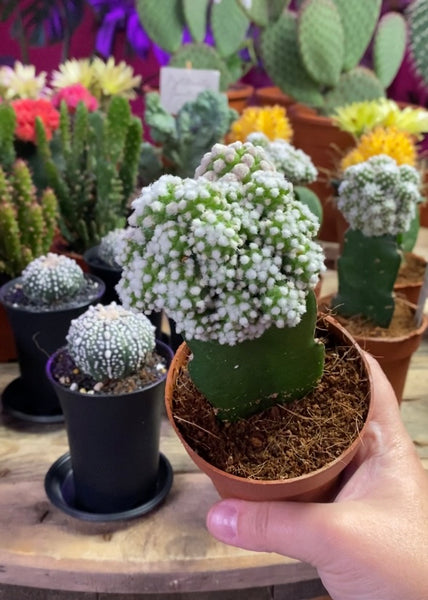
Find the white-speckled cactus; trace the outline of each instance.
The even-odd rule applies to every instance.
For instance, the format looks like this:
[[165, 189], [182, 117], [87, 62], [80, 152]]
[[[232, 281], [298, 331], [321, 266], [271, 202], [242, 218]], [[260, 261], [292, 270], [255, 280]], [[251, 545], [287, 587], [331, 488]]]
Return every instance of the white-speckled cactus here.
[[29, 263], [22, 273], [22, 286], [24, 294], [30, 299], [37, 304], [44, 304], [70, 300], [79, 293], [85, 284], [84, 273], [78, 264], [72, 259], [65, 256], [52, 253], [48, 253], [35, 259]]
[[120, 228], [113, 230], [104, 236], [101, 240], [99, 245], [98, 252], [99, 258], [103, 260], [105, 263], [114, 268], [120, 268], [119, 264], [118, 264], [116, 259], [117, 249], [119, 245], [125, 234], [125, 229]]
[[409, 229], [418, 204], [422, 199], [419, 189], [421, 175], [410, 165], [398, 165], [391, 157], [384, 155], [376, 155], [364, 162], [348, 167], [344, 172], [342, 181], [339, 186], [337, 206], [343, 213], [350, 226], [345, 236], [344, 248], [338, 264], [339, 291], [333, 302], [337, 311], [346, 316], [363, 315], [382, 327], [388, 327], [393, 315], [394, 309], [393, 289], [401, 261], [399, 246], [399, 237]]
[[[150, 186], [143, 189], [140, 197], [134, 201], [126, 237], [117, 258], [124, 269], [117, 289], [123, 305], [147, 312], [165, 310], [185, 338], [194, 355], [189, 367], [193, 381], [217, 408], [220, 417], [230, 419], [245, 415], [278, 401], [278, 393], [284, 399], [301, 396], [312, 387], [322, 372], [323, 349], [314, 339], [316, 304], [313, 290], [324, 267], [322, 250], [314, 240], [319, 224], [309, 209], [294, 198], [292, 185], [269, 162], [262, 148], [237, 142], [228, 146], [217, 144], [203, 158], [195, 180], [164, 176]], [[221, 363], [222, 378], [212, 365]]]
[[144, 365], [148, 353], [155, 349], [155, 329], [147, 317], [140, 313], [134, 313], [113, 302], [106, 306], [100, 304], [89, 307], [87, 311], [72, 321], [66, 338], [68, 351], [80, 370], [98, 381], [121, 378], [138, 370]]
[[284, 140], [278, 139], [271, 141], [263, 132], [254, 132], [247, 137], [247, 141], [259, 146], [263, 147], [269, 159], [275, 166], [277, 170], [284, 174], [285, 177], [295, 185], [309, 184], [316, 180], [318, 172], [311, 159], [306, 153]]

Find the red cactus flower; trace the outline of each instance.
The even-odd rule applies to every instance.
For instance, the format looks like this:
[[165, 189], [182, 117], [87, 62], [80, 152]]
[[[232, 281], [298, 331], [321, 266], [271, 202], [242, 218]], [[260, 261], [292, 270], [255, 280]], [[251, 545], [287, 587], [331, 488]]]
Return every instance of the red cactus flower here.
[[35, 126], [36, 117], [39, 117], [43, 123], [47, 139], [50, 140], [54, 131], [59, 127], [59, 112], [54, 108], [49, 100], [45, 99], [19, 99], [10, 103], [15, 110], [16, 118], [16, 123], [15, 134], [18, 139], [35, 143], [36, 139]]
[[69, 112], [74, 113], [79, 102], [83, 101], [89, 111], [95, 111], [98, 107], [98, 101], [82, 84], [78, 83], [59, 89], [58, 91], [52, 98], [52, 104], [57, 108], [59, 108], [62, 101], [66, 102]]

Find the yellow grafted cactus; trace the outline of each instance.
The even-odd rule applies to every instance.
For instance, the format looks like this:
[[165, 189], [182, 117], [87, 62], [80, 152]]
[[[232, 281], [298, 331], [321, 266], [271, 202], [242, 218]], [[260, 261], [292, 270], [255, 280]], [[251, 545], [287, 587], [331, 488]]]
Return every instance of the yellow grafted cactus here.
[[292, 140], [293, 131], [285, 109], [277, 104], [273, 106], [257, 107], [247, 107], [242, 113], [241, 117], [233, 123], [227, 139], [229, 143], [236, 141], [246, 142], [247, 136], [254, 132], [260, 132], [265, 134], [270, 140], [281, 139], [288, 141]]
[[407, 132], [398, 130], [397, 127], [376, 127], [374, 130], [362, 136], [357, 146], [346, 154], [341, 161], [341, 170], [343, 171], [350, 166], [363, 162], [374, 156], [382, 154], [390, 157], [394, 159], [399, 166], [405, 164], [415, 167], [417, 159], [417, 153], [415, 143], [411, 135]]

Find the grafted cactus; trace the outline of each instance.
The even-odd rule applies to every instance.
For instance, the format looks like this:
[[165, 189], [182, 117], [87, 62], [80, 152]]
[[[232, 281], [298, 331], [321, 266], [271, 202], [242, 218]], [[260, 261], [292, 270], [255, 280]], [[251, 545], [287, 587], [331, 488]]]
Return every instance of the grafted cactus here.
[[[262, 148], [236, 142], [228, 146], [217, 144], [205, 155], [196, 171], [196, 179], [183, 179], [167, 175], [142, 190], [141, 196], [132, 204], [134, 209], [118, 259], [123, 268], [122, 277], [117, 289], [123, 305], [144, 311], [165, 310], [185, 338], [192, 352], [189, 370], [194, 382], [216, 409], [220, 419], [233, 420], [261, 410], [270, 405], [300, 397], [313, 387], [322, 373], [324, 349], [314, 338], [316, 303], [313, 290], [324, 267], [322, 250], [314, 240], [319, 223], [306, 206], [295, 200], [292, 186], [270, 163]], [[211, 367], [221, 363], [221, 374]]]
[[[374, 99], [385, 95], [385, 90], [393, 80], [403, 59], [406, 43], [406, 26], [404, 18], [397, 13], [388, 13], [379, 18], [382, 0], [363, 0], [356, 2], [345, 0], [304, 0], [296, 11], [285, 10], [275, 21], [264, 28], [261, 40], [261, 54], [265, 69], [275, 83], [285, 92], [299, 101], [310, 105], [330, 115], [336, 107], [357, 101]], [[358, 65], [373, 38], [373, 70]]]
[[398, 166], [393, 159], [385, 155], [377, 155], [364, 162], [347, 168], [344, 172], [342, 181], [339, 187], [338, 206], [351, 226], [345, 235], [344, 248], [338, 262], [338, 274], [339, 290], [332, 303], [336, 311], [345, 316], [362, 315], [382, 327], [389, 327], [394, 311], [394, 304], [393, 288], [401, 262], [400, 239], [403, 233], [408, 231], [416, 211], [416, 204], [422, 200], [419, 190], [420, 180], [419, 174], [413, 167], [406, 165]]
[[49, 253], [39, 257], [30, 262], [22, 273], [22, 286], [24, 294], [36, 304], [45, 304], [53, 303], [65, 300], [70, 300], [78, 294], [85, 285], [84, 273], [78, 264], [74, 260], [63, 255], [59, 255], [54, 253]]
[[128, 100], [116, 95], [110, 101], [106, 115], [100, 111], [89, 112], [84, 103], [80, 103], [72, 120], [64, 102], [61, 107], [59, 144], [58, 154], [54, 160], [41, 123], [37, 124], [38, 149], [45, 172], [46, 179], [57, 195], [60, 209], [60, 230], [72, 250], [81, 252], [99, 243], [101, 237], [113, 229], [124, 225], [127, 212], [127, 204], [135, 189], [142, 135], [142, 127], [140, 119], [132, 116]]
[[140, 313], [134, 313], [113, 302], [106, 306], [100, 304], [89, 307], [87, 311], [72, 321], [66, 338], [68, 351], [79, 369], [96, 380], [101, 381], [108, 379], [118, 379], [135, 372], [143, 366], [149, 353], [155, 349], [155, 329], [147, 317]]
[[4, 273], [13, 278], [19, 275], [26, 265], [36, 257], [47, 252], [52, 244], [58, 216], [58, 209], [56, 197], [52, 190], [46, 188], [39, 201], [37, 195], [28, 166], [21, 160], [16, 160], [8, 174], [0, 165], [0, 272]]

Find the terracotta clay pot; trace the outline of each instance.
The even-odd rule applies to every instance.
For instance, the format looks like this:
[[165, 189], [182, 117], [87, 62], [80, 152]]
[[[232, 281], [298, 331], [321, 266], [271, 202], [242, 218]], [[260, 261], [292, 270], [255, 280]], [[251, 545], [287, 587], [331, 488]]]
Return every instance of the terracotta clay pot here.
[[[395, 283], [394, 288], [395, 293], [407, 299], [410, 303], [414, 304], [418, 304], [419, 298], [420, 293], [423, 285], [423, 278], [418, 281], [400, 282], [399, 280]], [[412, 253], [407, 253], [406, 256], [422, 265], [426, 268], [427, 262], [423, 257], [416, 255]]]
[[2, 305], [0, 305], [0, 362], [4, 362], [13, 361], [17, 359], [17, 353], [13, 332], [6, 311]]
[[420, 225], [424, 227], [428, 227], [428, 201], [426, 201], [422, 204], [421, 204], [419, 208], [420, 212]]
[[[390, 338], [382, 337], [367, 337], [356, 335], [352, 335], [356, 342], [365, 350], [377, 359], [381, 367], [391, 384], [395, 392], [399, 405], [402, 401], [404, 388], [411, 359], [421, 343], [422, 337], [428, 326], [428, 315], [423, 315], [421, 324], [410, 333], [399, 337]], [[330, 305], [333, 295], [330, 295], [320, 299], [319, 304], [320, 310], [331, 310]], [[404, 299], [396, 299], [411, 307], [416, 313], [416, 306]]]
[[355, 346], [360, 355], [366, 371], [370, 387], [370, 402], [368, 416], [359, 436], [341, 456], [321, 469], [300, 477], [278, 480], [260, 480], [248, 479], [229, 474], [213, 466], [197, 454], [183, 437], [174, 420], [172, 404], [177, 377], [182, 366], [187, 362], [190, 352], [188, 346], [184, 343], [179, 347], [171, 364], [167, 377], [165, 395], [165, 403], [167, 415], [172, 426], [187, 452], [199, 469], [209, 476], [222, 499], [232, 497], [251, 501], [270, 500], [317, 501], [327, 501], [332, 499], [337, 489], [340, 474], [355, 455], [362, 441], [365, 429], [373, 408], [372, 398], [373, 382], [370, 368], [363, 354], [349, 334], [335, 319], [327, 316], [324, 320], [330, 335], [347, 346]]
[[228, 101], [230, 108], [235, 109], [239, 114], [244, 110], [251, 100], [254, 92], [253, 86], [246, 84], [237, 83], [232, 86], [228, 88], [227, 93]]
[[292, 104], [294, 104], [294, 100], [289, 96], [282, 92], [279, 87], [273, 86], [267, 86], [256, 89], [254, 96], [255, 101], [257, 105], [262, 106], [269, 106], [278, 105], [287, 108]]
[[338, 236], [336, 223], [340, 212], [336, 207], [334, 200], [335, 191], [330, 182], [337, 169], [337, 164], [344, 153], [355, 145], [355, 141], [352, 135], [339, 129], [330, 118], [319, 115], [313, 110], [303, 104], [295, 103], [290, 106], [288, 112], [293, 130], [293, 145], [307, 153], [312, 159], [319, 172], [318, 180], [309, 186], [318, 196], [323, 207], [323, 222], [318, 236], [320, 240], [338, 242]]

